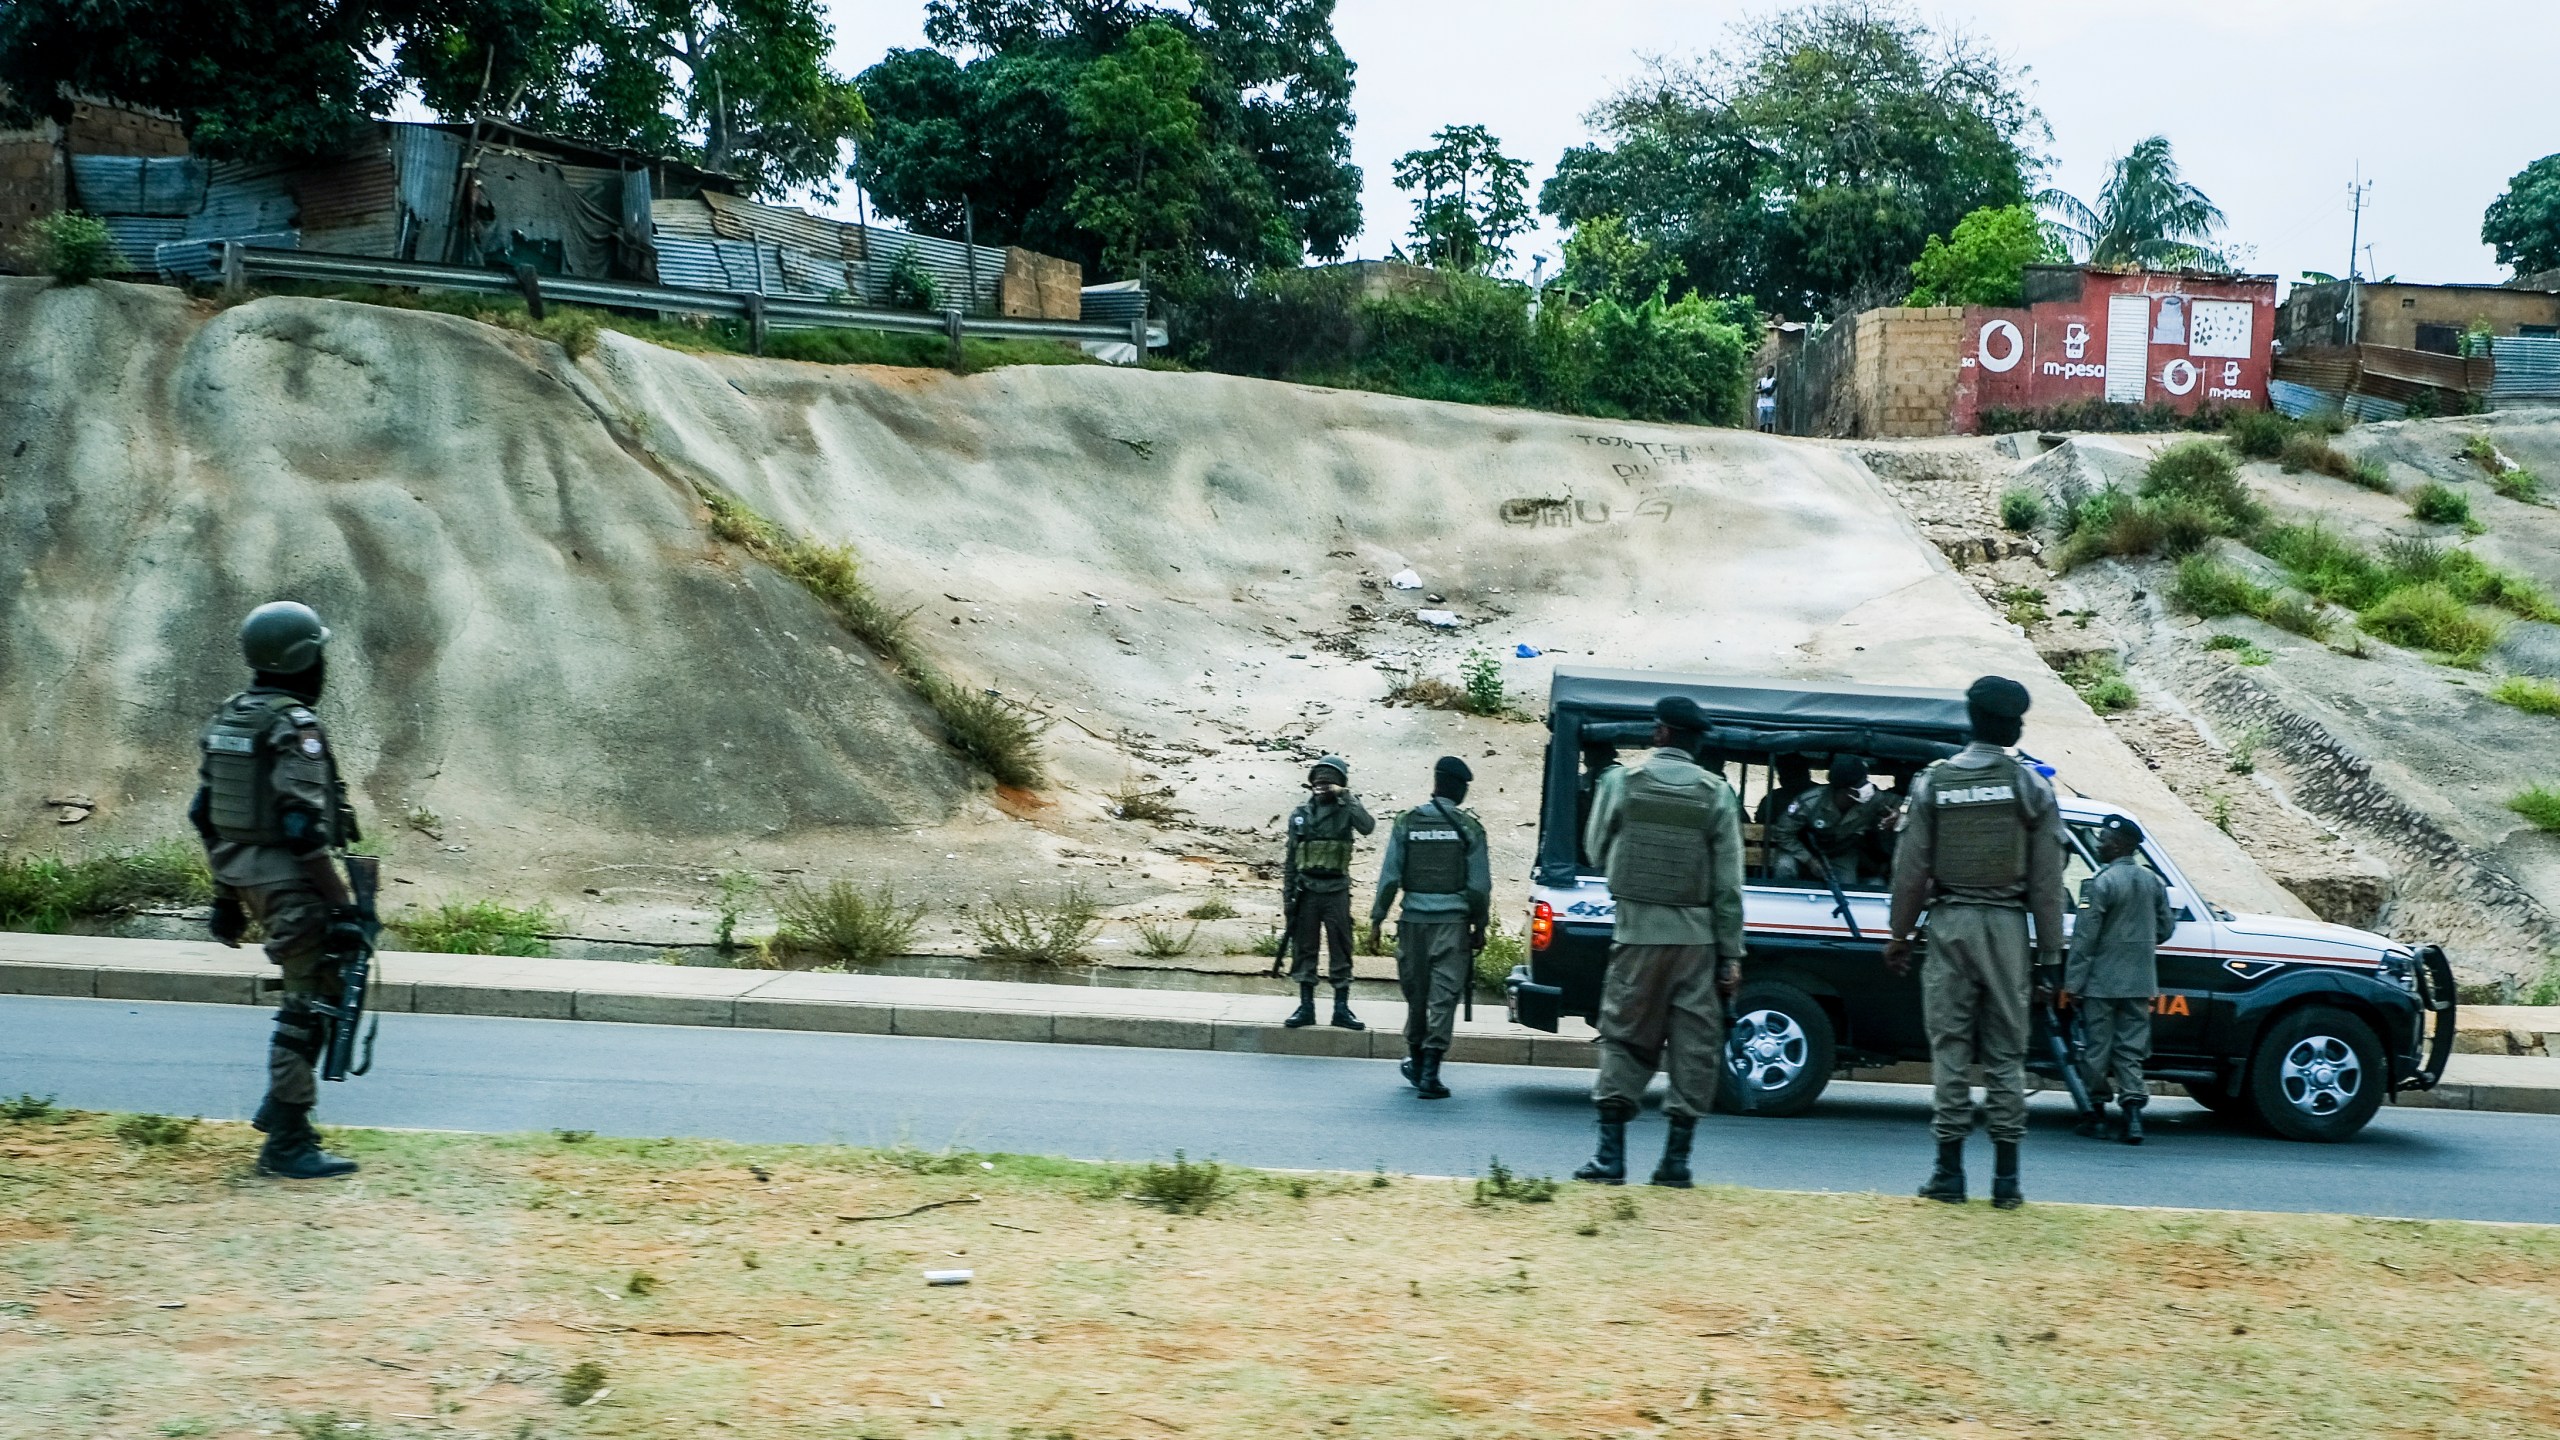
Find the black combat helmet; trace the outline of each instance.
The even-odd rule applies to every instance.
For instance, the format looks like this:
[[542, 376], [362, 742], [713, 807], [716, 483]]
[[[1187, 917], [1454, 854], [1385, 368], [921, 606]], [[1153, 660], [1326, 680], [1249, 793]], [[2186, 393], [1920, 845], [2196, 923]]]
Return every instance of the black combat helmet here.
[[311, 608], [293, 601], [273, 601], [255, 608], [243, 621], [238, 635], [244, 658], [252, 670], [272, 674], [296, 674], [310, 669], [322, 659], [323, 648], [331, 633]]

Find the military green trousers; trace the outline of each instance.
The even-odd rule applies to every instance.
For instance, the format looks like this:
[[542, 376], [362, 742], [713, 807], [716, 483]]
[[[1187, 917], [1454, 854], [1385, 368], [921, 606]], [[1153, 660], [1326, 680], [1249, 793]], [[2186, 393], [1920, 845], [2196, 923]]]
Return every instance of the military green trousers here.
[[1353, 923], [1348, 889], [1313, 891], [1302, 888], [1296, 898], [1291, 936], [1292, 952], [1291, 979], [1302, 986], [1318, 983], [1320, 954], [1329, 950], [1331, 983], [1337, 987], [1350, 985], [1354, 977]]
[[1633, 1115], [1657, 1070], [1668, 1075], [1667, 1114], [1700, 1118], [1712, 1110], [1727, 1032], [1712, 946], [1698, 945], [1613, 945], [1597, 1023], [1600, 1058], [1592, 1096], [1603, 1114]]
[[2151, 1048], [2153, 1001], [2149, 998], [2101, 998], [2075, 997], [2072, 1004], [2081, 1011], [2084, 1045], [2083, 1070], [2092, 1098], [2101, 1102], [2113, 1096], [2147, 1096], [2144, 1070]]
[[1922, 984], [1924, 1017], [1931, 1043], [1934, 1096], [1933, 1132], [1939, 1141], [1961, 1140], [1972, 1131], [1972, 1073], [1978, 1064], [1984, 1080], [1989, 1135], [1996, 1141], [2019, 1141], [2024, 1135], [2026, 1112], [2025, 1064], [2032, 983], [2027, 914], [2021, 909], [1941, 901], [1930, 909]]
[[1408, 1049], [1448, 1050], [1463, 989], [1469, 979], [1470, 957], [1466, 944], [1467, 924], [1462, 920], [1434, 921], [1407, 917], [1400, 920], [1397, 931], [1397, 969], [1407, 1012], [1404, 1034]]
[[283, 971], [284, 995], [271, 1032], [268, 1052], [269, 1098], [283, 1104], [309, 1106], [317, 1100], [315, 1066], [326, 1037], [327, 1019], [310, 1008], [312, 1001], [326, 999], [337, 984], [337, 969], [322, 951], [331, 906], [309, 882], [298, 879], [271, 885], [240, 887], [236, 892], [246, 913], [260, 925], [268, 958]]

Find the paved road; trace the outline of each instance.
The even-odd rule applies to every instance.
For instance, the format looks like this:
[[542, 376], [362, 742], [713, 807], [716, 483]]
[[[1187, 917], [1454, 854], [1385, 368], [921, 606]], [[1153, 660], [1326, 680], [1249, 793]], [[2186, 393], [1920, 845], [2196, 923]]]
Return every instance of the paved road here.
[[[1495, 1153], [1522, 1172], [1564, 1175], [1586, 1155], [1591, 1133], [1587, 1071], [1472, 1065], [1447, 1068], [1455, 1100], [1418, 1102], [1385, 1061], [425, 1015], [385, 1016], [377, 1072], [324, 1090], [324, 1122], [496, 1132], [576, 1127], [602, 1133], [971, 1148], [1125, 1160], [1188, 1153], [1260, 1166], [1473, 1174]], [[2039, 1096], [2026, 1159], [2030, 1198], [2224, 1209], [2297, 1210], [2560, 1223], [2560, 1117], [2388, 1109], [2355, 1143], [2305, 1146], [2244, 1132], [2181, 1100], [2154, 1105], [2154, 1143], [2137, 1150], [2071, 1135], [2067, 1099]], [[30, 1090], [81, 1107], [243, 1117], [258, 1099], [267, 1014], [247, 1007], [0, 996], [0, 1095]], [[1788, 1121], [1717, 1117], [1700, 1128], [1700, 1178], [1770, 1188], [1906, 1193], [1927, 1169], [1926, 1094], [1919, 1087], [1837, 1083], [1812, 1115]], [[1631, 1135], [1634, 1162], [1649, 1171], [1662, 1126], [1649, 1115]], [[1987, 1186], [1988, 1146], [1976, 1141], [1976, 1186]]]

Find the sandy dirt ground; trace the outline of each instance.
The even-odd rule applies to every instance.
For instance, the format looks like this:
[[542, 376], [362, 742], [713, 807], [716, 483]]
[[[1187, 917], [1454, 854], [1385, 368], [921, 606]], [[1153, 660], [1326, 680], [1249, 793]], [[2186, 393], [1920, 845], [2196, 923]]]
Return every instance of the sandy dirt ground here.
[[[546, 899], [583, 934], [702, 939], [722, 873], [885, 882], [934, 907], [928, 939], [959, 946], [962, 908], [1078, 884], [1125, 916], [1172, 916], [1218, 885], [1267, 922], [1278, 828], [1314, 755], [1342, 752], [1379, 817], [1424, 797], [1434, 757], [1463, 754], [1496, 845], [1500, 911], [1521, 908], [1543, 731], [1536, 723], [1384, 704], [1397, 677], [1451, 679], [1471, 652], [1493, 657], [1517, 706], [1534, 715], [1558, 662], [1959, 687], [1986, 671], [2021, 675], [2038, 695], [2029, 741], [2081, 789], [2128, 805], [2164, 834], [2209, 893], [2239, 908], [2301, 913], [2300, 905], [2118, 743], [1887, 497], [1851, 447], [1437, 404], [1206, 375], [1022, 366], [969, 377], [680, 354], [607, 333], [586, 357], [454, 317], [277, 297], [215, 311], [156, 288], [3, 282], [0, 311], [0, 720], [28, 738], [0, 779], [0, 845], [30, 851], [142, 843], [180, 830], [194, 726], [229, 687], [232, 617], [273, 593], [309, 599], [339, 626], [328, 706], [361, 805], [390, 850], [393, 899]], [[807, 540], [852, 546], [875, 590], [914, 615], [937, 665], [1047, 716], [1052, 783], [1037, 793], [994, 793], [971, 781], [918, 703], [812, 600], [709, 531], [704, 489], [735, 497]], [[1114, 818], [1108, 797], [1128, 784], [1167, 789], [1186, 814], [1164, 827]], [[76, 828], [56, 824], [66, 795], [93, 801]]]
[[[310, 1188], [251, 1178], [245, 1129], [204, 1126], [177, 1144], [137, 1144], [105, 1116], [0, 1123], [0, 1434], [382, 1440], [386, 1437], [833, 1437], [1063, 1440], [1135, 1436], [1605, 1437], [2246, 1436], [2511, 1437], [2560, 1431], [2560, 1242], [2545, 1228], [2038, 1206], [2011, 1214], [1899, 1198], [1573, 1187], [1540, 1202], [1482, 1196], [1468, 1180], [1224, 1172], [1200, 1214], [1148, 1203], [1145, 1170], [986, 1156], [669, 1142], [347, 1133], [364, 1175]], [[931, 1288], [924, 1272], [961, 1269], [969, 1285]]]

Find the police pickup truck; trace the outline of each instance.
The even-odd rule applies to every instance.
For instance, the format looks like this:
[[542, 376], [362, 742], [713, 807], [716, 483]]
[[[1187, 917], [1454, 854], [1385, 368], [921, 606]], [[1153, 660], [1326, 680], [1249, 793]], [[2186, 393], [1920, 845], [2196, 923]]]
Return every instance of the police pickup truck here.
[[[2140, 857], [2164, 879], [2179, 923], [2162, 949], [2150, 1076], [2175, 1083], [2215, 1113], [2253, 1119], [2289, 1139], [2336, 1142], [2354, 1136], [2392, 1093], [2434, 1087], [2455, 1038], [2454, 976], [2440, 946], [2410, 946], [2342, 925], [2231, 913], [2204, 898], [2157, 843], [2146, 839]], [[1506, 987], [1514, 1021], [1554, 1032], [1562, 1015], [1597, 1016], [1614, 908], [1606, 883], [1578, 847], [1593, 777], [1613, 745], [1638, 759], [1648, 746], [1654, 701], [1670, 693], [1690, 696], [1712, 722], [1704, 755], [1738, 785], [1748, 823], [1790, 759], [1824, 772], [1834, 756], [1865, 759], [1876, 786], [1901, 791], [1926, 763], [1956, 752], [1969, 736], [1964, 700], [1953, 692], [1560, 667], [1553, 679], [1526, 964], [1515, 968]], [[1889, 835], [1813, 879], [1778, 881], [1760, 824], [1745, 825], [1747, 956], [1728, 1041], [1720, 1107], [1765, 1117], [1802, 1114], [1838, 1071], [1928, 1058], [1917, 973], [1897, 978], [1880, 960], [1888, 924]], [[2116, 808], [2056, 784], [2068, 838], [2065, 887], [2074, 898], [2095, 869], [2095, 829]], [[2040, 1016], [2029, 1067], [2050, 1081], [2062, 1078]]]

